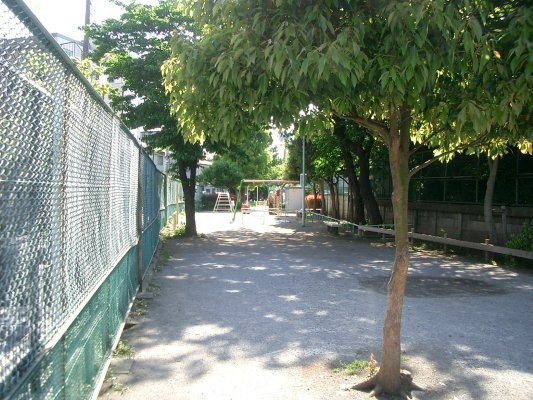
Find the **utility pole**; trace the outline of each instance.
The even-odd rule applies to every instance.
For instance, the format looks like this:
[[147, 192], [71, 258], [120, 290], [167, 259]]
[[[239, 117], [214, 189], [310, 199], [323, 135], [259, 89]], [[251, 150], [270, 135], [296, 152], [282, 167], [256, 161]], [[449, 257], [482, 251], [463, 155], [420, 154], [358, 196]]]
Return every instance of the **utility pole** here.
[[[85, 26], [90, 25], [91, 4], [91, 0], [86, 0], [85, 7]], [[84, 33], [83, 47], [82, 52], [82, 59], [83, 59], [87, 58], [89, 50], [89, 39], [86, 33]]]

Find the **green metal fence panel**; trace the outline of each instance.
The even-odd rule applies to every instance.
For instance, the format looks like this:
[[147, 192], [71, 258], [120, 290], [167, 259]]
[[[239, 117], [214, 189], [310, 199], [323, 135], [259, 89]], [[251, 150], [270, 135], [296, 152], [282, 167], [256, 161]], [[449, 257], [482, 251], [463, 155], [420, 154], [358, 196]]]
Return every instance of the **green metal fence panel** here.
[[151, 224], [143, 230], [142, 241], [141, 239], [142, 253], [142, 273], [143, 277], [146, 275], [159, 241], [160, 223], [160, 219], [159, 215], [154, 219], [153, 219]]
[[168, 205], [173, 206], [171, 205], [176, 206], [177, 202], [177, 198], [178, 182], [173, 180], [168, 180], [167, 188], [167, 192], [168, 202], [167, 200]]
[[141, 162], [142, 178], [142, 237], [141, 243], [142, 249], [142, 274], [145, 276], [158, 243], [161, 223], [161, 215], [160, 211], [161, 203], [161, 188], [163, 179], [163, 175], [157, 169], [155, 165], [148, 155], [143, 153]]
[[155, 165], [148, 155], [143, 153], [141, 162], [142, 178], [142, 202], [143, 224], [143, 230], [148, 228], [153, 222], [153, 221], [159, 217], [160, 205], [160, 196], [161, 174], [157, 169]]
[[0, 398], [29, 399], [68, 398], [82, 399], [92, 397], [104, 366], [138, 288], [137, 228], [139, 165], [141, 161], [142, 225], [142, 270], [144, 276], [157, 246], [162, 214], [169, 215], [168, 202], [161, 203], [162, 196], [168, 199], [164, 175], [160, 173], [132, 136], [20, 0], [0, 0]]
[[178, 182], [167, 178], [166, 193], [167, 199], [166, 214], [166, 218], [165, 222], [167, 222], [170, 217], [177, 211], [177, 194]]
[[53, 399], [57, 398], [76, 399], [90, 398], [100, 377], [105, 373], [103, 367], [112, 350], [112, 345], [137, 290], [136, 257], [136, 249], [132, 248], [124, 257], [73, 322], [57, 344], [51, 349], [43, 353], [42, 357], [11, 396], [14, 399]]
[[10, 398], [17, 400], [50, 399], [61, 399], [65, 398], [64, 374], [64, 353], [62, 344], [53, 348], [42, 357], [26, 378], [18, 387], [18, 390]]

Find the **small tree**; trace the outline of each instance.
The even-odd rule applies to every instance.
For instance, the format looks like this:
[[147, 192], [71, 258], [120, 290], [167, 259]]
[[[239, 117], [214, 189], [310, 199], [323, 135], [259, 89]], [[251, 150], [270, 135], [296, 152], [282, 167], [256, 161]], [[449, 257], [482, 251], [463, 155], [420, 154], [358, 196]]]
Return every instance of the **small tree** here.
[[329, 213], [333, 218], [340, 219], [339, 199], [337, 185], [340, 176], [345, 170], [342, 160], [341, 149], [333, 135], [321, 135], [313, 138], [313, 152], [311, 153], [312, 161], [312, 168], [315, 179], [320, 179], [328, 186], [331, 210], [329, 208]]
[[244, 178], [257, 179], [268, 179], [271, 172], [273, 157], [270, 147], [272, 143], [272, 139], [266, 130], [248, 128], [246, 134], [241, 140], [228, 144], [219, 142], [212, 145], [210, 148], [225, 160], [233, 162], [238, 168]]
[[[190, 6], [205, 28], [197, 42], [176, 40], [174, 56], [164, 66], [166, 86], [171, 94], [172, 108], [191, 137], [231, 141], [239, 138], [240, 128], [254, 121], [274, 121], [283, 126], [298, 124], [313, 132], [322, 132], [332, 116], [347, 119], [367, 129], [387, 147], [393, 187], [392, 199], [395, 229], [396, 254], [389, 282], [383, 334], [382, 359], [379, 372], [356, 388], [374, 388], [375, 393], [408, 394], [415, 385], [400, 372], [400, 329], [409, 260], [408, 225], [408, 190], [410, 177], [436, 160], [443, 159], [466, 149], [489, 149], [492, 156], [498, 155], [510, 141], [526, 148], [532, 139], [530, 116], [532, 87], [530, 45], [532, 8], [525, 1], [483, 2], [435, 0], [409, 1], [286, 1], [230, 0], [224, 2], [192, 1]], [[411, 167], [409, 160], [420, 145], [434, 150], [435, 158]], [[517, 129], [521, 120], [529, 121], [525, 130]]]
[[243, 178], [243, 174], [242, 172], [236, 163], [223, 157], [216, 157], [212, 165], [203, 170], [198, 177], [198, 182], [208, 183], [216, 187], [229, 189], [230, 193], [235, 194], [239, 184]]

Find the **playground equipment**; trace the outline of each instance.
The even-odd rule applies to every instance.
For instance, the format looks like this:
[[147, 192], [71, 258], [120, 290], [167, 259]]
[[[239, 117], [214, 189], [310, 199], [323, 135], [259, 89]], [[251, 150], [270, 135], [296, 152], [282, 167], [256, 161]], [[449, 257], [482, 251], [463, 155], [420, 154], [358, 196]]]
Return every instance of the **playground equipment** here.
[[[256, 199], [256, 208], [263, 209], [265, 213], [268, 212], [269, 214], [280, 215], [283, 211], [284, 200], [283, 199], [283, 190], [285, 185], [296, 185], [300, 183], [299, 181], [283, 180], [272, 180], [250, 179], [243, 179], [239, 185], [237, 199], [232, 222], [235, 220], [235, 216], [241, 200], [243, 185], [246, 185], [246, 189], [250, 185], [275, 186], [275, 190], [270, 191], [266, 202], [262, 202]], [[245, 208], [249, 211], [249, 206]]]

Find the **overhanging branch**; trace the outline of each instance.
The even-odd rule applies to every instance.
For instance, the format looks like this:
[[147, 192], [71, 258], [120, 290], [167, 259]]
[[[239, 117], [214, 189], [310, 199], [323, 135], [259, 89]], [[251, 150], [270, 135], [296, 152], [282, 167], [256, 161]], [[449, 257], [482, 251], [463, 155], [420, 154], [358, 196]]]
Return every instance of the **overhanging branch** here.
[[360, 117], [356, 115], [347, 115], [342, 117], [368, 129], [372, 132], [376, 133], [386, 144], [389, 142], [389, 132], [387, 127], [379, 123], [366, 118]]
[[410, 170], [409, 175], [411, 177], [413, 176], [421, 170], [427, 167], [433, 163], [440, 160], [449, 155], [453, 153], [462, 151], [466, 149], [475, 145], [480, 144], [484, 142], [488, 135], [489, 134], [484, 134], [486, 135], [481, 135], [474, 140], [460, 145], [450, 150], [444, 152], [418, 165]]

